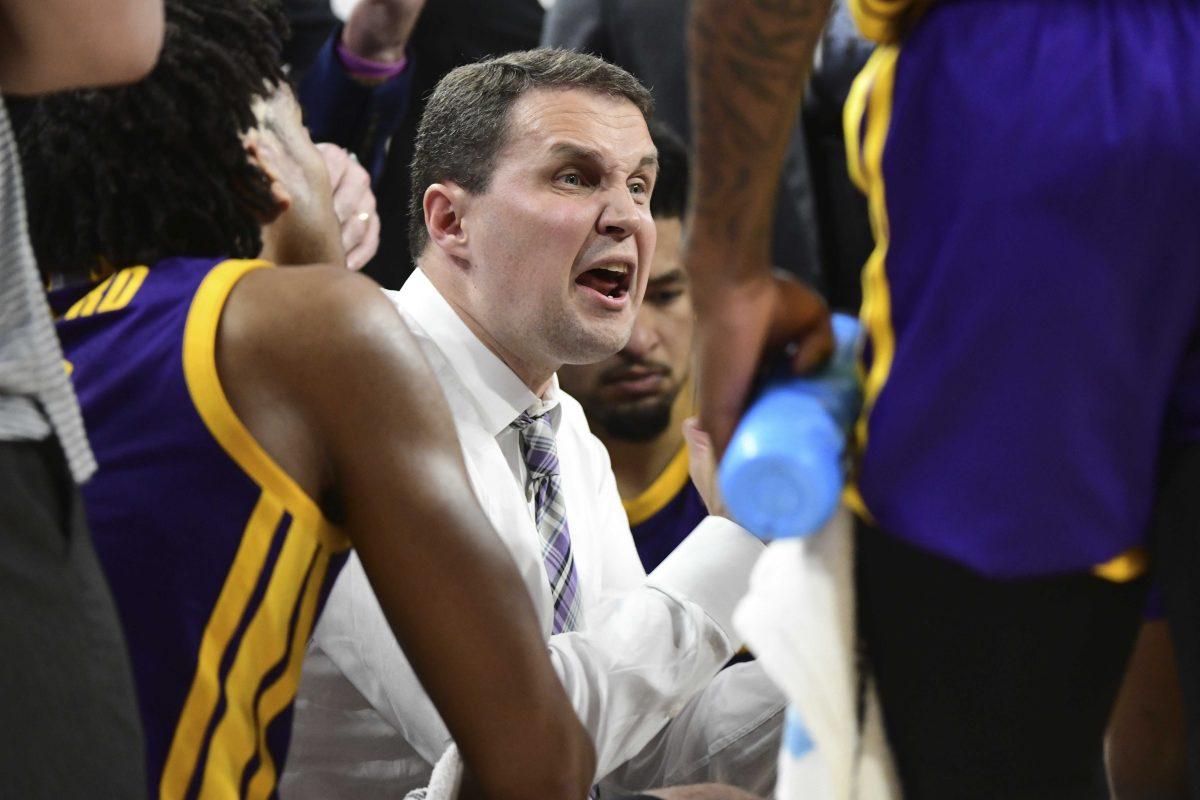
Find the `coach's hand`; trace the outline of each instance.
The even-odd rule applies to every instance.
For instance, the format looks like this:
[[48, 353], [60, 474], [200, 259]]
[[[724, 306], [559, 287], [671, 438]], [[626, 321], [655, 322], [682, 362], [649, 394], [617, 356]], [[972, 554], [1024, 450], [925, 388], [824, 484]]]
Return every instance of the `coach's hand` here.
[[361, 270], [378, 249], [380, 237], [380, 222], [376, 209], [376, 199], [371, 189], [370, 174], [345, 149], [333, 144], [320, 142], [317, 146], [325, 162], [333, 189], [334, 210], [340, 223], [342, 242], [346, 258], [346, 266], [353, 270]]

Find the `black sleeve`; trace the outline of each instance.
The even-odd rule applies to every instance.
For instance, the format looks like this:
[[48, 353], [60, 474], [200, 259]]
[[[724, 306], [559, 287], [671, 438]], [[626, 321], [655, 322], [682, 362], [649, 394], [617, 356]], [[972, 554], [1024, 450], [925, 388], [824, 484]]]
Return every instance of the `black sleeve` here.
[[612, 60], [611, 46], [605, 24], [605, 15], [602, 0], [557, 0], [546, 14], [541, 35], [541, 46], [556, 47], [594, 54], [608, 60]]

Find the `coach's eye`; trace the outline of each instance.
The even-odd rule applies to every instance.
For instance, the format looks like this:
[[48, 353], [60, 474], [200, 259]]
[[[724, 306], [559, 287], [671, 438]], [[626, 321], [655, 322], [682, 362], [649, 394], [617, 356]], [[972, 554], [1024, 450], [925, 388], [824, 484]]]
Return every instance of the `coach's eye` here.
[[574, 172], [560, 174], [557, 178], [557, 180], [569, 186], [578, 187], [583, 185], [583, 178], [579, 173]]

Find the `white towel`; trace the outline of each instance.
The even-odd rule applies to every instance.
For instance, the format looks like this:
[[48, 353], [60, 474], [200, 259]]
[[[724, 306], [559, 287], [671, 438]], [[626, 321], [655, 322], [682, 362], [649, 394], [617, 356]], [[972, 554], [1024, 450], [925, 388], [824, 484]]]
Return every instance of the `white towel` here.
[[463, 773], [463, 765], [456, 746], [452, 743], [443, 753], [434, 767], [428, 786], [410, 791], [406, 796], [406, 800], [453, 800], [459, 795]]
[[785, 730], [776, 792], [776, 800], [796, 800], [813, 797], [814, 782], [826, 784], [835, 800], [890, 800], [901, 796], [884, 734], [878, 702], [871, 687], [867, 687], [865, 725], [860, 732], [857, 717], [858, 686], [853, 577], [853, 517], [841, 508], [822, 530], [806, 538], [772, 542], [760, 558], [751, 577], [750, 588], [734, 616], [735, 625], [772, 679], [782, 688], [812, 738], [826, 774], [823, 781], [813, 778], [811, 759], [803, 759], [803, 742], [789, 750], [789, 738]]

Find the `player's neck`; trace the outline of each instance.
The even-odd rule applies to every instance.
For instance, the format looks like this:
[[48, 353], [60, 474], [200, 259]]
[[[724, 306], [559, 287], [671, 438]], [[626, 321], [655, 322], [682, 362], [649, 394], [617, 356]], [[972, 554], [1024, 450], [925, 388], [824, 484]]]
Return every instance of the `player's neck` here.
[[672, 407], [670, 422], [660, 435], [651, 440], [643, 442], [622, 441], [605, 436], [602, 431], [595, 431], [608, 449], [620, 496], [627, 501], [639, 496], [659, 477], [684, 445], [684, 439], [681, 427], [682, 423], [692, 412], [691, 392], [685, 390], [680, 392]]

